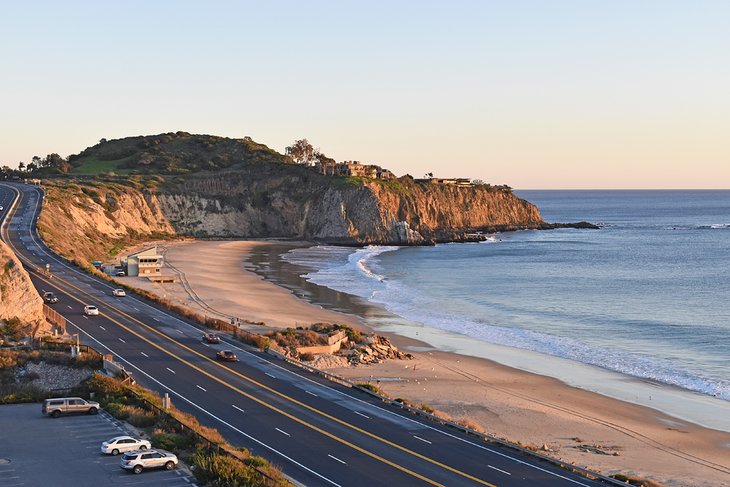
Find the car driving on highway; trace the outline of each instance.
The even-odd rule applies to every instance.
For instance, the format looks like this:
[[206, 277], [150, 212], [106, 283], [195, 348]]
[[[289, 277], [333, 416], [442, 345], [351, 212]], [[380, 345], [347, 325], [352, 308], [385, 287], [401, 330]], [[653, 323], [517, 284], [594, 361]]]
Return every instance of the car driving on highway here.
[[85, 305], [83, 311], [84, 315], [89, 316], [97, 316], [99, 315], [99, 311], [97, 307], [92, 305]]
[[58, 298], [55, 296], [53, 292], [44, 292], [43, 295], [43, 300], [47, 303], [51, 304], [56, 303], [58, 302]]
[[225, 350], [217, 352], [216, 357], [218, 360], [236, 362], [234, 361], [239, 361], [237, 357], [232, 351], [228, 350]]
[[112, 292], [113, 296], [119, 297], [123, 297], [126, 296], [126, 293], [124, 289], [114, 289]]
[[168, 471], [174, 469], [178, 463], [178, 459], [174, 454], [161, 450], [149, 450], [145, 451], [134, 451], [125, 453], [120, 462], [121, 468], [132, 471], [136, 474], [141, 473], [144, 469], [157, 468], [165, 467]]
[[100, 447], [101, 453], [115, 455], [115, 456], [122, 452], [135, 451], [143, 451], [151, 448], [151, 443], [147, 440], [140, 439], [129, 436], [118, 436], [103, 442]]
[[213, 333], [204, 333], [203, 336], [203, 340], [208, 343], [217, 344], [221, 342], [221, 341], [220, 337]]

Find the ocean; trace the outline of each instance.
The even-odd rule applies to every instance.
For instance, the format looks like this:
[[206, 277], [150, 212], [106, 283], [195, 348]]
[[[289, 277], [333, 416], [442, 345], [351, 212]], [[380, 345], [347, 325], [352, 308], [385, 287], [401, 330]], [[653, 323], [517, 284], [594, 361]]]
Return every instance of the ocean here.
[[[562, 365], [543, 372], [579, 386], [620, 397], [615, 388], [602, 389], [601, 371], [674, 387], [726, 403], [730, 400], [730, 305], [730, 191], [516, 191], [517, 195], [537, 205], [546, 222], [588, 221], [602, 225], [600, 230], [572, 229], [509, 232], [492, 235], [487, 243], [445, 244], [429, 247], [396, 247], [374, 246], [359, 249], [325, 246], [293, 249], [281, 257], [302, 269], [302, 277], [312, 284], [357, 297], [421, 327], [422, 336], [457, 335], [468, 340], [471, 350], [502, 350], [493, 356], [511, 357], [506, 364], [534, 371], [535, 356], [555, 359]], [[571, 364], [597, 370], [593, 377], [571, 379]], [[698, 422], [727, 429], [724, 425], [692, 418]], [[634, 390], [638, 404], [643, 392]], [[398, 333], [398, 325], [387, 329]], [[669, 410], [674, 399], [666, 399]]]

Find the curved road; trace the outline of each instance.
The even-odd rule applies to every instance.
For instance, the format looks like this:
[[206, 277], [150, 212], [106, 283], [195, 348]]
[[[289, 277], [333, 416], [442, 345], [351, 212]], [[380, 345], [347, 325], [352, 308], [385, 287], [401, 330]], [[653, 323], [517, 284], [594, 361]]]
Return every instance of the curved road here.
[[[38, 291], [53, 291], [60, 299], [53, 307], [67, 319], [70, 333], [79, 332], [82, 342], [113, 355], [133, 373], [138, 383], [160, 393], [169, 392], [177, 408], [195, 414], [203, 424], [217, 428], [232, 444], [245, 447], [279, 465], [286, 474], [303, 485], [344, 486], [355, 485], [518, 486], [582, 486], [605, 485], [520, 452], [479, 439], [386, 405], [361, 392], [335, 384], [228, 339], [218, 346], [201, 343], [201, 328], [133, 295], [122, 298], [112, 297], [110, 284], [83, 273], [52, 253], [40, 240], [34, 228], [44, 193], [37, 187], [3, 182], [0, 186], [0, 217], [3, 221], [2, 238], [21, 259]], [[218, 349], [235, 349], [241, 362], [223, 365], [213, 358]], [[93, 304], [100, 308], [100, 316], [87, 317], [82, 314], [83, 304]], [[36, 271], [51, 264], [52, 279]]]

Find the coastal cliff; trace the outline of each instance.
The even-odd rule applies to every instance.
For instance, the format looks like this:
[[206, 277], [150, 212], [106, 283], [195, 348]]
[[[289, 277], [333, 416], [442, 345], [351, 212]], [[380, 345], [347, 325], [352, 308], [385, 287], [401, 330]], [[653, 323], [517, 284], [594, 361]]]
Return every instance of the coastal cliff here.
[[0, 262], [3, 266], [0, 270], [0, 320], [6, 322], [17, 318], [20, 323], [20, 328], [24, 334], [32, 332], [45, 324], [42, 299], [35, 289], [28, 275], [15, 255], [4, 242], [0, 241]]
[[153, 239], [186, 236], [216, 238], [286, 238], [346, 245], [423, 245], [446, 241], [463, 241], [476, 238], [483, 232], [545, 227], [537, 207], [514, 195], [510, 188], [479, 183], [456, 184], [456, 180], [415, 180], [408, 175], [397, 179], [390, 172], [388, 178], [321, 174], [318, 168], [294, 163], [291, 159], [247, 138], [233, 139], [178, 132], [153, 136], [134, 137], [102, 142], [68, 158], [73, 170], [70, 176], [45, 180], [47, 195], [38, 224], [39, 231], [48, 244], [64, 256], [83, 265], [115, 255], [121, 248]]
[[486, 186], [460, 187], [416, 183], [407, 179], [388, 181], [364, 179], [347, 182], [320, 175], [304, 168], [273, 165], [265, 168], [246, 169], [229, 173], [216, 173], [181, 179], [155, 195], [160, 208], [178, 233], [201, 236], [232, 237], [279, 237], [305, 239], [351, 245], [381, 244], [418, 245], [434, 241], [459, 240], [467, 232], [514, 228], [534, 228], [542, 225], [542, 218], [535, 206], [507, 191]]

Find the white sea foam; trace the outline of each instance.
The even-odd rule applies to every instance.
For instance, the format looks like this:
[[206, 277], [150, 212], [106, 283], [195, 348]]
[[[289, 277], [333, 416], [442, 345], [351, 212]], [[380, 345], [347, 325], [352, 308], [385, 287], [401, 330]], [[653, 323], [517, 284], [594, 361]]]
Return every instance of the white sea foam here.
[[314, 269], [303, 277], [313, 283], [365, 298], [384, 307], [389, 311], [402, 317], [428, 326], [496, 344], [543, 353], [600, 367], [636, 377], [653, 380], [725, 399], [730, 401], [730, 381], [697, 375], [678, 368], [670, 361], [656, 357], [607, 348], [591, 346], [569, 337], [552, 335], [531, 330], [502, 326], [487, 319], [474, 319], [460, 314], [447, 311], [433, 301], [433, 297], [407, 288], [402, 282], [376, 272], [376, 258], [384, 253], [396, 251], [398, 247], [369, 246], [355, 251], [348, 249], [321, 247], [294, 250], [284, 257], [287, 261]]

